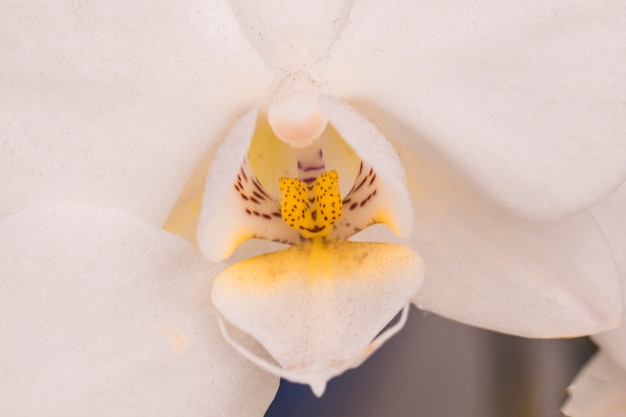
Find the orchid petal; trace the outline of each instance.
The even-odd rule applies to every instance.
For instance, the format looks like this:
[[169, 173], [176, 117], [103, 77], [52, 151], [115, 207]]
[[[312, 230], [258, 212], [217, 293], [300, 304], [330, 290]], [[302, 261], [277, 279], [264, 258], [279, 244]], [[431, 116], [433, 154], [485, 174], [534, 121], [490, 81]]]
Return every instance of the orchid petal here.
[[249, 146], [253, 136], [259, 109], [255, 107], [247, 111], [234, 123], [221, 143], [210, 166], [206, 179], [197, 231], [198, 246], [205, 256], [211, 260], [218, 261], [227, 257], [232, 253], [238, 244], [252, 236], [247, 227], [242, 227], [241, 220], [245, 220], [245, 212], [238, 210], [241, 198], [238, 191], [232, 187], [235, 180], [248, 151]]
[[[291, 243], [299, 241], [299, 233], [286, 225], [281, 216], [279, 203], [268, 194], [253, 172], [246, 155], [254, 132], [257, 119], [257, 108], [252, 108], [234, 124], [220, 146], [210, 167], [205, 186], [197, 232], [198, 244], [203, 253], [211, 260], [218, 261], [229, 257], [237, 246], [244, 241], [255, 237]], [[260, 197], [254, 196], [255, 191]]]
[[349, 22], [330, 54], [330, 62], [324, 70], [325, 92], [351, 100], [373, 103], [397, 117], [414, 131], [415, 136], [406, 138], [405, 148], [419, 151], [421, 140], [438, 147], [458, 166], [461, 174], [468, 176], [489, 196], [523, 216], [541, 219], [552, 219], [578, 210], [600, 199], [621, 183], [626, 175], [626, 62], [626, 9], [622, 0], [573, 3], [566, 0], [543, 2], [494, 2], [487, 0], [469, 0], [458, 2], [416, 2], [408, 0], [391, 6], [377, 1], [354, 2]]
[[[571, 336], [588, 334], [617, 326], [621, 313], [621, 301], [619, 295], [619, 282], [612, 258], [600, 229], [588, 213], [582, 213], [551, 222], [537, 222], [522, 220], [495, 206], [491, 206], [463, 185], [443, 176], [432, 173], [430, 178], [413, 184], [411, 189], [416, 197], [416, 241], [420, 252], [428, 260], [429, 277], [416, 300], [417, 306], [459, 321], [498, 331], [531, 337]], [[413, 169], [413, 178], [423, 178], [425, 161], [412, 160], [413, 164], [424, 164]]]
[[568, 389], [570, 396], [562, 410], [565, 415], [575, 417], [623, 417], [626, 410], [626, 371], [617, 364], [607, 354], [599, 353], [585, 366], [574, 382]]
[[195, 166], [224, 133], [237, 114], [262, 98], [273, 75], [242, 34], [226, 1], [195, 2], [186, 0], [174, 3], [163, 1], [55, 1], [2, 1], [0, 33], [0, 123], [3, 127], [1, 135], [0, 172], [1, 218], [32, 204], [62, 199], [80, 201], [133, 213], [156, 225], [161, 225]]
[[[364, 162], [376, 171], [372, 177], [365, 178], [368, 183], [379, 177], [375, 190], [376, 195], [365, 209], [361, 217], [373, 219], [377, 222], [385, 223], [398, 235], [404, 237], [410, 236], [413, 225], [412, 208], [406, 185], [406, 178], [399, 158], [396, 152], [384, 135], [366, 118], [345, 102], [331, 97], [322, 97], [321, 106], [329, 121], [345, 141]], [[368, 193], [360, 197], [361, 202], [372, 194]], [[357, 186], [359, 179], [357, 174]]]
[[[533, 221], [520, 218], [490, 201], [466, 178], [459, 174], [452, 163], [435, 151], [424, 147], [416, 154], [401, 146], [396, 146], [406, 171], [413, 202], [416, 227], [410, 246], [424, 258], [427, 268], [425, 282], [415, 300], [417, 306], [458, 321], [498, 331], [530, 337], [572, 336], [593, 333], [615, 327], [621, 316], [619, 280], [613, 259], [602, 231], [589, 213], [583, 212], [550, 222]], [[402, 137], [413, 134], [396, 121], [379, 113], [377, 123], [384, 133], [402, 143]]]
[[351, 6], [353, 0], [337, 0], [309, 2], [305, 4], [295, 1], [272, 0], [260, 2], [253, 0], [231, 0], [231, 5], [241, 29], [257, 52], [263, 57], [268, 64], [277, 69], [294, 70], [298, 67], [315, 63], [326, 57], [327, 53], [343, 29], [348, 19]]
[[[612, 258], [600, 229], [588, 213], [582, 213], [551, 222], [537, 222], [522, 220], [472, 194], [468, 187], [441, 176], [435, 180], [434, 175], [427, 180], [415, 184], [412, 188], [416, 196], [416, 241], [420, 252], [429, 262], [429, 278], [415, 301], [419, 307], [459, 321], [498, 331], [530, 337], [547, 337], [583, 335], [615, 327], [621, 315], [621, 300], [619, 296], [619, 282]], [[412, 171], [424, 171], [420, 167]]]
[[[622, 282], [621, 290], [622, 300], [626, 300], [626, 183], [619, 188], [608, 198], [599, 203], [592, 211], [599, 222], [607, 237], [618, 267]], [[594, 336], [594, 339], [599, 343], [603, 350], [613, 357], [615, 361], [619, 363], [622, 368], [626, 371], [626, 309], [622, 317], [622, 323], [619, 328], [603, 333]]]
[[3, 269], [0, 284], [0, 370], [0, 415], [50, 416], [120, 415], [129, 416], [216, 415], [241, 416], [262, 415], [274, 395], [278, 381], [245, 362], [221, 339], [209, 297], [211, 278], [218, 268], [202, 258], [188, 242], [120, 212], [74, 204], [34, 207], [7, 218], [0, 226], [0, 263]]
[[238, 263], [223, 271], [214, 282], [212, 297], [215, 305], [225, 319], [260, 342], [280, 366], [280, 375], [296, 382], [308, 383], [319, 396], [329, 379], [359, 364], [374, 350], [370, 345], [373, 339], [417, 291], [421, 283], [423, 272], [422, 262], [417, 254], [401, 245], [339, 241], [330, 243], [312, 242], [252, 258]]

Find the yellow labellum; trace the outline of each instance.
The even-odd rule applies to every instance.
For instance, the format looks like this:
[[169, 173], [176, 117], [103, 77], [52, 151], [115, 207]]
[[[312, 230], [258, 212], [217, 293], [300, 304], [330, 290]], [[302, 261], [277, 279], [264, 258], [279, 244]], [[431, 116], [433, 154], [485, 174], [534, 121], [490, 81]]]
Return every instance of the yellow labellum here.
[[331, 231], [331, 227], [340, 217], [342, 213], [342, 201], [338, 183], [338, 174], [334, 169], [323, 173], [317, 177], [313, 183], [309, 185], [297, 178], [279, 178], [279, 186], [281, 197], [281, 213], [284, 220], [289, 226], [298, 230], [304, 237], [311, 238], [325, 236]]

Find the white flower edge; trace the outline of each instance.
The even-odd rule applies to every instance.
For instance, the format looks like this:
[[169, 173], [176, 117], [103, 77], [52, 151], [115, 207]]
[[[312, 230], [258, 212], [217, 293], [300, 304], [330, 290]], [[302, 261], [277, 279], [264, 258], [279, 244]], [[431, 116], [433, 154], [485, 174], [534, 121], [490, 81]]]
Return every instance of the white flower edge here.
[[[455, 163], [431, 147], [422, 145], [418, 153], [404, 145], [415, 136], [403, 123], [375, 108], [358, 107], [365, 114], [374, 119], [385, 136], [391, 138], [405, 168], [414, 211], [415, 225], [409, 246], [423, 257], [426, 267], [425, 282], [414, 300], [417, 306], [457, 321], [506, 333], [529, 337], [568, 337], [593, 333], [614, 328], [619, 324], [622, 313], [619, 278], [611, 251], [603, 232], [589, 212], [582, 212], [554, 221], [534, 221], [522, 218], [492, 201], [468, 178], [462, 175]], [[364, 231], [358, 240], [377, 240], [401, 242], [390, 234], [374, 229]]]
[[[209, 296], [211, 279], [220, 267], [209, 263], [186, 241], [121, 212], [70, 203], [31, 207], [0, 223], [0, 263], [3, 267], [0, 282], [0, 338], [3, 342], [0, 363], [4, 375], [0, 384], [0, 414], [5, 415], [49, 415], [82, 416], [86, 414], [140, 416], [196, 415], [201, 414], [239, 416], [262, 415], [275, 394], [279, 380], [248, 363], [222, 340]], [[246, 401], [241, 401], [241, 392], [246, 392]]]
[[[622, 299], [626, 301], [626, 183], [623, 183], [609, 198], [595, 206], [592, 211], [602, 227], [609, 241], [614, 256], [617, 262], [618, 268], [621, 278], [622, 285], [621, 289]], [[595, 341], [617, 361], [623, 369], [626, 369], [626, 309], [622, 317], [622, 323], [620, 327], [614, 330], [598, 334], [594, 336]]]
[[[593, 336], [600, 350], [583, 369], [569, 389], [570, 398], [564, 406], [563, 412], [573, 417], [618, 417], [626, 414], [626, 322], [623, 317], [621, 326], [616, 329]], [[626, 300], [626, 240], [624, 233], [626, 229], [626, 182], [613, 193], [610, 197], [593, 208], [593, 212], [600, 223], [608, 238], [622, 278], [621, 296]]]

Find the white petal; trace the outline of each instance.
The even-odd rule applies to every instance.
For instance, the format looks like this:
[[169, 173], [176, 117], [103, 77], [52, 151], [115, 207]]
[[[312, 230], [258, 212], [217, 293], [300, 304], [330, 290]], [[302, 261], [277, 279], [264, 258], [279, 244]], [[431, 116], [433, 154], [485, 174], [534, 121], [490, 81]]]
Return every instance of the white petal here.
[[[621, 291], [622, 295], [622, 300], [626, 300], [626, 184], [623, 184], [618, 190], [607, 199], [594, 207], [593, 212], [607, 236], [614, 256], [616, 260], [622, 283]], [[595, 336], [594, 339], [601, 345], [602, 349], [609, 353], [617, 362], [621, 364], [622, 368], [626, 370], [626, 309], [622, 317], [622, 325], [617, 329], [604, 333]]]
[[607, 355], [603, 353], [599, 353], [585, 366], [574, 382], [568, 389], [571, 396], [562, 409], [565, 415], [573, 417], [623, 417], [626, 413], [626, 371], [618, 365]]
[[591, 215], [584, 213], [568, 216], [558, 221], [544, 222], [525, 221], [487, 202], [478, 192], [442, 176], [423, 179], [428, 169], [422, 166], [412, 170], [417, 181], [411, 189], [415, 192], [417, 249], [427, 261], [429, 274], [424, 286], [415, 300], [418, 306], [456, 320], [503, 332], [532, 337], [547, 337], [584, 335], [616, 326], [621, 315], [621, 301], [619, 295], [619, 281], [610, 252], [600, 230]]
[[1, 218], [28, 205], [53, 200], [79, 200], [136, 214], [158, 225], [162, 223], [194, 167], [222, 136], [237, 114], [263, 96], [272, 74], [242, 35], [226, 1], [193, 2], [189, 0], [173, 3], [162, 0], [125, 2], [69, 1], [11, 1], [0, 4], [0, 124], [3, 128], [0, 134]]
[[10, 217], [0, 225], [0, 338], [3, 342], [0, 347], [0, 414], [8, 416], [83, 416], [87, 415], [110, 416], [234, 415], [241, 416], [262, 415], [274, 395], [278, 380], [248, 364], [226, 345], [219, 334], [209, 296], [211, 278], [217, 268], [206, 261], [185, 241], [122, 213], [78, 205], [63, 204], [29, 209]]
[[292, 381], [310, 384], [316, 393], [320, 394], [327, 380], [357, 365], [374, 350], [370, 345], [374, 338], [415, 293], [421, 284], [423, 269], [421, 260], [417, 254], [399, 245], [376, 243], [361, 243], [341, 241], [322, 246], [315, 243], [297, 246], [281, 251], [263, 255], [240, 262], [223, 271], [215, 280], [212, 295], [214, 303], [225, 319], [255, 338], [262, 344], [282, 368], [278, 373]]
[[298, 233], [285, 224], [282, 217], [276, 217], [272, 213], [280, 210], [279, 203], [268, 200], [267, 205], [259, 205], [259, 210], [270, 219], [253, 215], [251, 210], [246, 211], [246, 201], [242, 200], [240, 189], [235, 188], [238, 182], [250, 193], [248, 188], [252, 187], [254, 173], [250, 168], [250, 164], [245, 161], [257, 120], [257, 107], [247, 112], [233, 125], [221, 144], [210, 166], [204, 190], [197, 232], [198, 246], [209, 259], [217, 261], [227, 258], [244, 241], [254, 237], [281, 240], [294, 236], [294, 241], [299, 237]]
[[[601, 230], [590, 214], [584, 212], [551, 222], [524, 220], [488, 200], [474, 185], [456, 171], [454, 166], [439, 154], [424, 147], [419, 155], [397, 145], [408, 178], [415, 215], [415, 228], [411, 246], [423, 257], [427, 270], [424, 284], [417, 296], [416, 303], [419, 307], [462, 322], [503, 332], [532, 337], [570, 336], [597, 332], [616, 326], [621, 316], [619, 280], [609, 248]], [[378, 123], [387, 137], [400, 138], [411, 134], [398, 123], [379, 115]]]
[[360, 158], [372, 167], [380, 178], [380, 185], [377, 190], [380, 194], [376, 196], [376, 209], [386, 210], [382, 215], [387, 219], [386, 223], [399, 235], [403, 237], [410, 236], [413, 226], [412, 208], [406, 185], [406, 178], [396, 151], [382, 133], [366, 118], [345, 102], [332, 97], [322, 97], [321, 106], [329, 121], [339, 133], [348, 145], [350, 145]]
[[566, 0], [543, 2], [494, 2], [487, 0], [466, 0], [442, 4], [438, 1], [415, 2], [410, 0], [390, 6], [377, 1], [354, 2], [349, 24], [331, 52], [331, 62], [323, 75], [327, 93], [375, 105], [395, 115], [413, 129], [416, 134], [405, 143], [418, 151], [421, 140], [437, 146], [492, 197], [522, 215], [546, 219], [573, 212], [598, 200], [623, 181], [626, 171], [626, 71], [626, 8], [622, 0], [571, 3]]
[[295, 70], [297, 66], [309, 65], [323, 59], [343, 29], [348, 19], [352, 0], [337, 0], [308, 2], [276, 0], [264, 1], [260, 2], [255, 0], [233, 0], [231, 4], [240, 26], [243, 32], [257, 51], [266, 61], [271, 66], [285, 70]]

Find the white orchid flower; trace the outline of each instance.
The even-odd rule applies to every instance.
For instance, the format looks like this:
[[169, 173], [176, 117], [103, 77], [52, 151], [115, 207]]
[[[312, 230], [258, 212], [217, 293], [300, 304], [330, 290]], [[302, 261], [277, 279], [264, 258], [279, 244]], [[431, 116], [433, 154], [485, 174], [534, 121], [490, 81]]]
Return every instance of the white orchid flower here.
[[[261, 412], [271, 399], [277, 381], [249, 365], [225, 344], [211, 315], [209, 289], [219, 269], [213, 292], [224, 335], [244, 354], [271, 371], [311, 385], [319, 394], [327, 379], [360, 362], [390, 334], [371, 340], [406, 302], [467, 323], [525, 336], [546, 337], [591, 333], [617, 326], [621, 310], [617, 274], [603, 234], [585, 208], [609, 194], [626, 176], [623, 60], [619, 52], [625, 47], [623, 2], [514, 4], [469, 1], [452, 4], [399, 2], [391, 6], [376, 2], [195, 2], [33, 2], [2, 2], [1, 91], [2, 143], [0, 225], [3, 319], [0, 325], [3, 413], [81, 415], [86, 408], [108, 414], [173, 414], [249, 415]], [[288, 217], [282, 204], [298, 200], [290, 186], [306, 192], [288, 161], [306, 163], [323, 154], [321, 173], [333, 186], [320, 185], [309, 197], [324, 204], [339, 187], [345, 217], [319, 225], [310, 206], [299, 219]], [[236, 263], [225, 269], [202, 258], [192, 245], [162, 228], [187, 236], [198, 215], [198, 248], [212, 260], [223, 259], [245, 238], [258, 236], [293, 243], [293, 248]], [[236, 182], [240, 171], [255, 175], [272, 211], [246, 214], [249, 185]], [[354, 233], [358, 229], [381, 221], [409, 239], [383, 244], [378, 229], [364, 229], [360, 243], [344, 241]], [[367, 195], [349, 194], [356, 178], [368, 184]], [[262, 268], [257, 282], [242, 282], [254, 268]], [[266, 183], [282, 169], [284, 194], [276, 182]], [[270, 261], [283, 262], [276, 280]], [[351, 198], [369, 202], [354, 212]], [[334, 163], [338, 178], [324, 174]], [[421, 263], [427, 271], [421, 290]]]
[[[626, 415], [626, 314], [625, 312], [621, 327], [593, 336], [600, 349], [583, 369], [570, 388], [570, 398], [562, 410], [569, 416], [576, 417], [617, 417]], [[614, 254], [622, 280], [622, 296], [626, 301], [626, 182], [607, 199], [594, 208], [593, 212], [605, 231]]]

